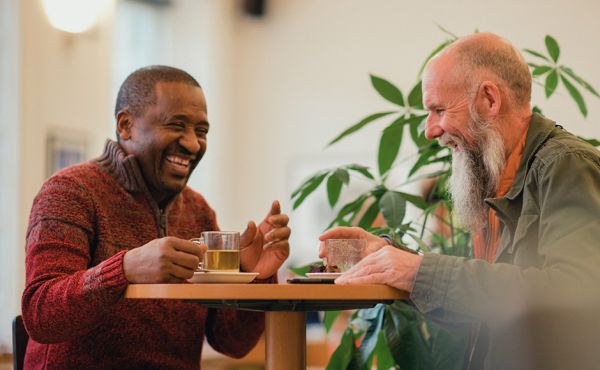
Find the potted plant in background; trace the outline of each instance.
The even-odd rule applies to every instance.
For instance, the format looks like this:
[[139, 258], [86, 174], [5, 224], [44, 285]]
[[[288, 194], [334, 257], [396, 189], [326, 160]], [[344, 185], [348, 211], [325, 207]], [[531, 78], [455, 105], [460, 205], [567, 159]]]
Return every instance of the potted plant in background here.
[[[321, 184], [325, 187], [330, 207], [340, 209], [326, 228], [334, 226], [359, 226], [375, 234], [389, 234], [398, 242], [411, 245], [417, 250], [467, 257], [471, 255], [471, 235], [457, 223], [452, 214], [452, 204], [445, 189], [451, 170], [451, 151], [433, 140], [427, 140], [424, 135], [425, 112], [422, 105], [421, 75], [428, 60], [454, 41], [458, 37], [444, 30], [448, 37], [429, 54], [417, 73], [417, 82], [406, 95], [390, 81], [374, 75], [370, 76], [372, 86], [382, 98], [396, 105], [397, 109], [370, 114], [335, 137], [328, 145], [332, 145], [372, 123], [387, 120], [388, 124], [382, 131], [379, 143], [376, 170], [356, 163], [318, 171], [303, 182], [292, 194], [293, 208], [297, 209]], [[371, 369], [375, 358], [377, 369], [462, 369], [464, 348], [466, 344], [466, 329], [450, 331], [427, 319], [407, 303], [398, 301], [391, 305], [378, 305], [374, 308], [358, 310], [354, 312], [337, 348], [331, 358], [326, 370], [341, 369]], [[581, 91], [585, 91], [594, 98], [600, 98], [597, 91], [570, 68], [559, 63], [560, 47], [554, 38], [549, 35], [545, 36], [545, 53], [523, 48], [524, 55], [533, 60], [529, 64], [535, 85], [543, 88], [547, 99], [553, 96], [559, 86], [563, 86], [578, 108], [583, 117], [587, 117], [587, 107]], [[411, 165], [405, 180], [401, 183], [390, 184], [390, 174], [400, 161], [398, 157], [407, 136], [417, 150], [406, 159]], [[371, 182], [372, 187], [348, 203], [337, 206], [343, 188], [351, 185], [351, 176], [359, 176]], [[411, 182], [429, 181], [429, 190], [424, 194], [412, 194], [402, 191], [403, 187]], [[338, 311], [325, 312], [324, 326], [327, 332], [338, 315]], [[418, 217], [406, 219], [407, 203], [420, 210]], [[298, 274], [307, 273], [308, 266], [291, 269]], [[383, 215], [384, 225], [374, 226], [374, 222], [379, 215]], [[595, 146], [600, 146], [600, 141], [593, 139], [583, 139]], [[442, 228], [433, 228], [435, 222]], [[534, 111], [541, 112], [535, 105]]]

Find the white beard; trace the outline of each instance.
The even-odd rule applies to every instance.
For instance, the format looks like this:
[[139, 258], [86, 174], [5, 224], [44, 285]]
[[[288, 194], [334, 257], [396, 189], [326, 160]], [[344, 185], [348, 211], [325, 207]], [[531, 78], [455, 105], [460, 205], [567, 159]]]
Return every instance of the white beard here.
[[472, 232], [480, 231], [485, 225], [487, 218], [486, 212], [488, 208], [484, 202], [485, 198], [494, 196], [498, 188], [503, 170], [505, 166], [505, 150], [501, 134], [494, 127], [478, 118], [476, 114], [471, 112], [470, 134], [476, 144], [468, 146], [461, 138], [446, 133], [440, 138], [440, 142], [454, 141], [462, 150], [453, 154], [452, 167], [452, 174], [449, 180], [449, 190], [453, 203], [454, 210], [465, 227]]

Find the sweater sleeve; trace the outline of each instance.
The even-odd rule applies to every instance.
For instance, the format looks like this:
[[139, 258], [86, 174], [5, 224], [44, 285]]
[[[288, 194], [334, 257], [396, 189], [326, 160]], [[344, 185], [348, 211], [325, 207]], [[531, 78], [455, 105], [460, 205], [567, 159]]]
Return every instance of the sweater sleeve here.
[[[206, 329], [206, 336], [209, 343], [214, 349], [228, 356], [236, 358], [240, 358], [247, 354], [257, 343], [264, 330], [265, 320], [265, 314], [261, 312], [246, 311], [227, 309], [210, 309], [209, 311]], [[277, 280], [276, 275], [270, 278], [262, 280], [257, 280], [252, 283], [260, 284], [276, 284]]]
[[96, 239], [94, 223], [94, 204], [86, 194], [84, 188], [68, 177], [54, 176], [46, 182], [36, 197], [32, 207], [26, 241], [26, 284], [22, 299], [22, 310], [25, 326], [31, 338], [39, 343], [55, 343], [75, 339], [91, 331], [100, 324], [103, 317], [122, 296], [127, 285], [122, 264], [125, 251], [121, 251], [97, 265], [91, 266], [91, 252]]

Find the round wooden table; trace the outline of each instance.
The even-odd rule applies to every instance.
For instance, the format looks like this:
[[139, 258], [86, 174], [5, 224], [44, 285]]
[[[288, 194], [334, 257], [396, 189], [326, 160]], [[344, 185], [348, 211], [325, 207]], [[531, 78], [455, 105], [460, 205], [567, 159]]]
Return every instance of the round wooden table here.
[[277, 370], [281, 369], [300, 370], [306, 368], [306, 311], [340, 310], [372, 307], [379, 303], [390, 303], [396, 300], [408, 300], [408, 293], [383, 285], [365, 285], [343, 286], [331, 284], [130, 284], [124, 296], [130, 299], [177, 299], [194, 301], [210, 307], [260, 311], [264, 311], [266, 324], [265, 333], [266, 342], [265, 357], [267, 370]]

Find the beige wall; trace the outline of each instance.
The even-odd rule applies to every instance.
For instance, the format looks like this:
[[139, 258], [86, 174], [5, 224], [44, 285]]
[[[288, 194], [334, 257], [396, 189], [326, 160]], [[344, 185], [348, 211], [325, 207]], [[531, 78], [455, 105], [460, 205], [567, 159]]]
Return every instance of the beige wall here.
[[[10, 5], [18, 8], [12, 21], [19, 25], [12, 30], [11, 36], [19, 40], [18, 48], [7, 49], [18, 53], [19, 64], [12, 72], [18, 83], [18, 89], [2, 96], [8, 97], [13, 107], [18, 105], [19, 126], [18, 135], [14, 135], [18, 154], [11, 157], [2, 156], [2, 166], [19, 166], [14, 172], [18, 179], [18, 187], [7, 188], [20, 199], [4, 219], [11, 222], [16, 220], [18, 233], [11, 244], [1, 248], [11, 248], [12, 261], [1, 261], [3, 267], [15, 272], [8, 280], [2, 279], [3, 290], [12, 292], [7, 296], [0, 321], [0, 344], [7, 348], [10, 337], [10, 321], [15, 313], [20, 312], [20, 296], [24, 282], [24, 241], [28, 215], [34, 197], [46, 177], [46, 138], [52, 132], [81, 136], [88, 144], [88, 157], [96, 155], [101, 149], [104, 139], [111, 134], [110, 60], [111, 56], [111, 28], [110, 19], [104, 19], [101, 24], [88, 32], [80, 35], [68, 35], [51, 27], [45, 17], [39, 1], [18, 1], [6, 0], [5, 6]], [[19, 93], [19, 99], [12, 99], [10, 94]]]

